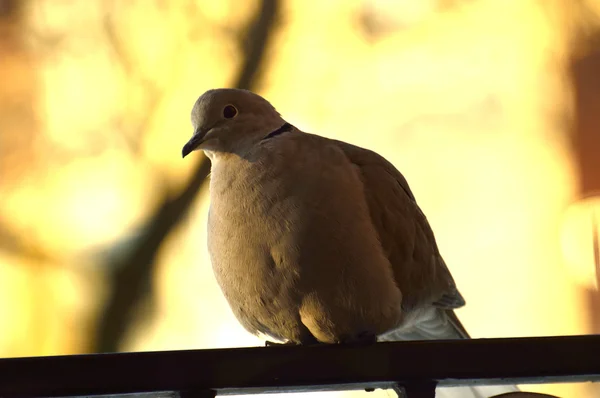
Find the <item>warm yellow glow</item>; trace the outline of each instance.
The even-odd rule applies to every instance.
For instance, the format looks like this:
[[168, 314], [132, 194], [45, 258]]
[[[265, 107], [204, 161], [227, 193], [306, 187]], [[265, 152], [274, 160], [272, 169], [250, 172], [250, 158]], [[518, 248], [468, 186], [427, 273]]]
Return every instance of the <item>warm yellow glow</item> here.
[[[0, 303], [0, 322], [4, 325], [3, 332], [0, 336], [0, 345], [2, 348], [2, 356], [11, 356], [26, 355], [24, 344], [20, 337], [29, 335], [29, 328], [32, 323], [33, 313], [32, 309], [33, 305], [32, 300], [32, 296], [26, 294], [28, 283], [32, 276], [28, 269], [24, 268], [20, 259], [5, 255], [0, 255]], [[19, 305], [13, 305], [17, 301]], [[12, 327], [5, 327], [10, 324]]]
[[[121, 152], [106, 151], [102, 156], [85, 158], [70, 162], [60, 168], [60, 172], [55, 171], [44, 176], [37, 181], [26, 181], [5, 199], [4, 206], [13, 216], [8, 222], [13, 223], [13, 227], [20, 231], [31, 230], [28, 238], [33, 239], [40, 245], [60, 257], [68, 257], [84, 249], [86, 245], [95, 246], [111, 242], [134, 225], [154, 204], [151, 194], [153, 190], [144, 171], [143, 165], [136, 165]], [[133, 205], [124, 210], [123, 205], [124, 197]], [[78, 241], [81, 245], [73, 245]]]
[[[574, 202], [578, 180], [564, 125], [556, 124], [573, 106], [565, 73], [566, 29], [556, 19], [567, 14], [567, 3], [526, 0], [457, 2], [461, 5], [441, 7], [437, 1], [340, 0], [283, 1], [281, 19], [268, 50], [258, 88], [289, 121], [306, 130], [376, 150], [395, 164], [405, 175], [435, 231], [442, 252], [468, 304], [458, 314], [474, 337], [551, 335], [586, 333], [588, 323], [580, 298], [580, 286], [594, 283], [589, 216], [599, 201]], [[35, 252], [21, 257], [0, 246], [0, 356], [79, 352], [85, 348], [104, 292], [97, 252], [141, 225], [166, 192], [180, 189], [190, 176], [196, 159], [180, 160], [181, 147], [192, 133], [189, 116], [194, 101], [206, 89], [231, 85], [242, 60], [238, 40], [243, 27], [257, 9], [257, 2], [222, 1], [117, 3], [34, 0], [27, 12], [27, 26], [35, 33], [28, 42], [36, 63], [36, 119], [40, 130], [31, 146], [36, 159], [23, 158], [23, 173], [17, 185], [1, 194], [0, 226], [14, 232], [22, 246]], [[149, 319], [142, 316], [124, 343], [127, 350], [144, 350], [262, 345], [261, 341], [245, 332], [234, 318], [213, 277], [206, 246], [207, 192], [205, 188], [185, 221], [162, 245], [153, 281], [156, 308]], [[373, 37], [363, 25], [366, 11], [376, 21], [385, 21], [387, 27]], [[545, 385], [540, 391], [583, 397], [582, 391]]]
[[600, 268], [599, 248], [600, 242], [599, 234], [600, 232], [600, 197], [594, 196], [576, 202], [571, 205], [565, 215], [564, 222], [561, 232], [561, 240], [563, 253], [566, 264], [577, 282], [585, 286], [598, 288], [598, 280]]

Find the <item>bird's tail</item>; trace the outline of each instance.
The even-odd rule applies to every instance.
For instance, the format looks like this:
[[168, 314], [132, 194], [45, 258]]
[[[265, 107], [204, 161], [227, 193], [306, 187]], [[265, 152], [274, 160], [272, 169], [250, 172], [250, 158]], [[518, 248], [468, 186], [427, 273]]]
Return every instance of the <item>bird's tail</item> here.
[[[378, 341], [432, 340], [463, 339], [469, 339], [470, 337], [453, 310], [434, 308], [430, 312], [426, 313], [414, 327], [408, 330], [395, 330], [379, 337]], [[442, 387], [437, 389], [436, 394], [436, 398], [489, 398], [500, 394], [518, 392], [519, 390], [517, 386], [509, 385], [499, 385], [497, 386], [475, 386], [453, 387]]]

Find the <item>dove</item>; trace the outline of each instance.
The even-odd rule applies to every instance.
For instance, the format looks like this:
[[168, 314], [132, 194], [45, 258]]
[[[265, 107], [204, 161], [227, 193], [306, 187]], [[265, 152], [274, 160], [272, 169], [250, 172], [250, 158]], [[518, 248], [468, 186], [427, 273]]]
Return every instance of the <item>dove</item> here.
[[[403, 175], [386, 159], [372, 151], [340, 141], [304, 132], [284, 120], [276, 109], [264, 98], [250, 91], [239, 89], [212, 89], [200, 96], [194, 104], [191, 116], [194, 133], [182, 150], [182, 157], [201, 149], [211, 161], [210, 202], [208, 217], [208, 248], [215, 277], [236, 318], [251, 333], [285, 344], [366, 343], [379, 340], [466, 339], [469, 335], [454, 313], [465, 301], [440, 253], [432, 230]], [[519, 391], [515, 386], [494, 387], [494, 393]], [[465, 387], [473, 395], [457, 395], [479, 397], [475, 387]]]

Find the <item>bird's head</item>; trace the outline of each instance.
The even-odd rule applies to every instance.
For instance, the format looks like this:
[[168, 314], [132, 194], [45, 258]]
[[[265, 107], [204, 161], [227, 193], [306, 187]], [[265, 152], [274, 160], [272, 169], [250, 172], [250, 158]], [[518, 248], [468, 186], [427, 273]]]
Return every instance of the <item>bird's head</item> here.
[[285, 123], [279, 114], [269, 102], [260, 96], [247, 90], [222, 88], [207, 91], [198, 98], [192, 110], [191, 117], [194, 132], [192, 137], [185, 145], [182, 150], [183, 157], [196, 150], [202, 149], [208, 154], [227, 152], [232, 153], [242, 152], [261, 140], [265, 136]]

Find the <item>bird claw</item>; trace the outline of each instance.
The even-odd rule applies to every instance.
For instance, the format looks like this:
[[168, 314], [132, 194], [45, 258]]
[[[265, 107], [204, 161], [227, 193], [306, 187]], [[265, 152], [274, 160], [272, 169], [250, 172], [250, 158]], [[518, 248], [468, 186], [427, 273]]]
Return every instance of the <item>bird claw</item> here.
[[[377, 341], [377, 336], [370, 332], [362, 332], [356, 335], [350, 337], [344, 336], [339, 340], [339, 344], [359, 345], [359, 346], [375, 344]], [[325, 345], [325, 343], [322, 343], [314, 339], [314, 341], [311, 340], [300, 343], [301, 344], [289, 341], [282, 343], [278, 343], [267, 340], [265, 342], [265, 347], [282, 346], [288, 346], [299, 345], [308, 346], [321, 345]]]
[[358, 346], [375, 344], [377, 341], [377, 336], [370, 332], [364, 332], [358, 333], [358, 335], [347, 338], [341, 339], [340, 343], [344, 344], [359, 345]]
[[266, 342], [265, 340], [265, 345], [266, 347], [279, 346], [287, 346], [296, 345], [296, 343], [290, 342], [279, 343], [273, 342], [267, 340]]

